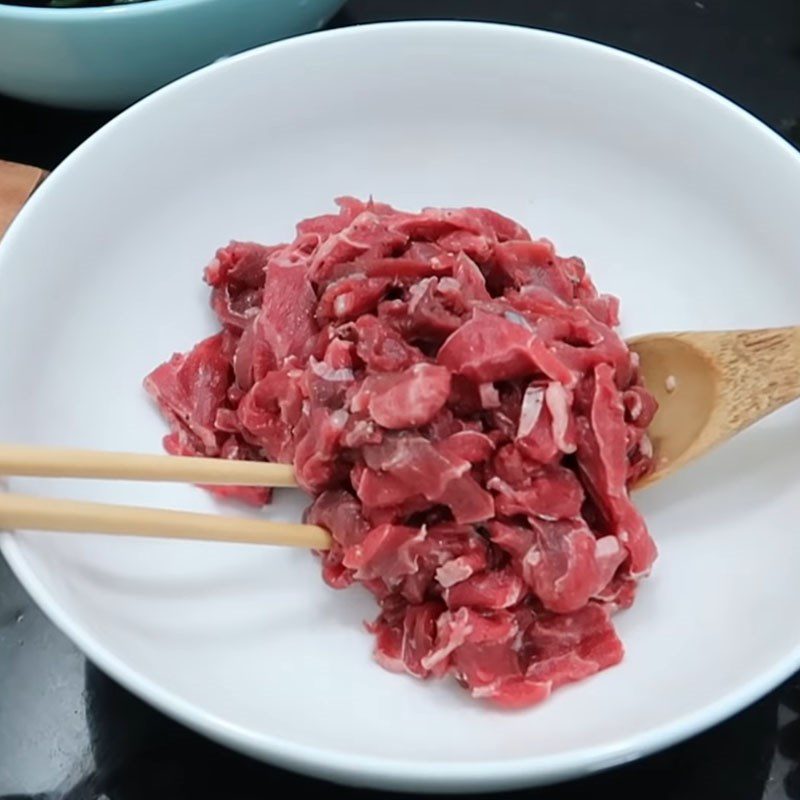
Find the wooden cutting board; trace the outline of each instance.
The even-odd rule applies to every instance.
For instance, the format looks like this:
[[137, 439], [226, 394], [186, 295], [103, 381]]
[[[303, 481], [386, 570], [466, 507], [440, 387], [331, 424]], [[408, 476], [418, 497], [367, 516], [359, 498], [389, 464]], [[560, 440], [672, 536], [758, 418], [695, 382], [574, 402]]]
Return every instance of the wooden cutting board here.
[[36, 167], [0, 160], [0, 239], [2, 237], [19, 211], [27, 200], [48, 174], [45, 170]]

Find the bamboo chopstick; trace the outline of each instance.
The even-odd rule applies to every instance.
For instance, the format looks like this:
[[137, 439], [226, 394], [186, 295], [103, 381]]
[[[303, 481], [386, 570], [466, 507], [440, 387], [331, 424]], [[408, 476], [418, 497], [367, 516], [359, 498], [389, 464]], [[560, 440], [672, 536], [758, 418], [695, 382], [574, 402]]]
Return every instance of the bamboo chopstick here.
[[291, 465], [209, 458], [105, 452], [4, 444], [0, 444], [0, 475], [13, 476], [62, 477], [199, 483], [226, 485], [297, 487]]
[[[328, 549], [331, 537], [324, 529], [316, 526], [164, 510], [50, 499], [0, 493], [0, 527], [36, 530], [95, 533], [296, 546], [318, 549]], [[120, 453], [0, 444], [0, 475], [139, 480], [254, 486], [297, 487], [291, 465], [207, 458]]]
[[296, 524], [186, 512], [112, 505], [0, 493], [0, 527], [35, 530], [107, 534], [292, 546], [324, 550], [330, 547], [330, 535], [321, 527], [304, 524]]

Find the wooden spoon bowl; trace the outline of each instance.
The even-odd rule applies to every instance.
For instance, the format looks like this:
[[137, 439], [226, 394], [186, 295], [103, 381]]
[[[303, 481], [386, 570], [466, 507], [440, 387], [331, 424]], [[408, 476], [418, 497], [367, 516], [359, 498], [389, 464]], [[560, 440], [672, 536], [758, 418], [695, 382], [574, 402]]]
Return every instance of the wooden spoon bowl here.
[[775, 410], [800, 397], [800, 327], [772, 329], [686, 333], [649, 334], [629, 340], [630, 348], [639, 355], [641, 372], [648, 390], [657, 398], [659, 409], [649, 429], [656, 465], [654, 472], [646, 476], [636, 486], [640, 488], [660, 480]]

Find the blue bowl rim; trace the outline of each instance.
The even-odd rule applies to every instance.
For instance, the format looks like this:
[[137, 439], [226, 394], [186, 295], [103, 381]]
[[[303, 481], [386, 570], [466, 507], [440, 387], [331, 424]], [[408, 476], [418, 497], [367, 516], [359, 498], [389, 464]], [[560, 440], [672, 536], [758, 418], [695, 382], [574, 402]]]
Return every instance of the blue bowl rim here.
[[221, 0], [152, 0], [152, 2], [134, 2], [127, 4], [77, 8], [53, 8], [10, 5], [4, 0], [0, 0], [0, 18], [23, 20], [34, 22], [53, 22], [57, 20], [61, 22], [84, 22], [114, 16], [127, 17], [144, 16], [202, 5], [209, 5]]

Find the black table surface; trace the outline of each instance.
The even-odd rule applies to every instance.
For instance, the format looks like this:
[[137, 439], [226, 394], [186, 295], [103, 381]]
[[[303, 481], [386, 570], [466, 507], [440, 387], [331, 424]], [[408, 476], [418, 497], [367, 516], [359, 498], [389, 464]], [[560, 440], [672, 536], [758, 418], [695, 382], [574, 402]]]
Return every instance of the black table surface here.
[[[96, 668], [43, 616], [0, 558], [0, 799], [77, 800], [240, 800], [308, 791], [329, 797], [376, 797], [381, 794], [329, 785], [256, 762], [215, 745], [178, 725], [137, 699]], [[619, 47], [671, 67], [713, 88], [741, 105], [800, 147], [800, 0], [351, 0], [331, 24], [337, 26], [383, 20], [426, 18], [462, 18], [514, 23], [564, 32]], [[716, 728], [657, 755], [589, 778], [555, 787], [516, 792], [508, 795], [546, 800], [576, 800], [622, 794], [657, 800], [724, 798], [728, 800], [800, 800], [800, 673], [751, 707]], [[54, 110], [0, 98], [0, 158], [52, 168], [112, 115]]]

